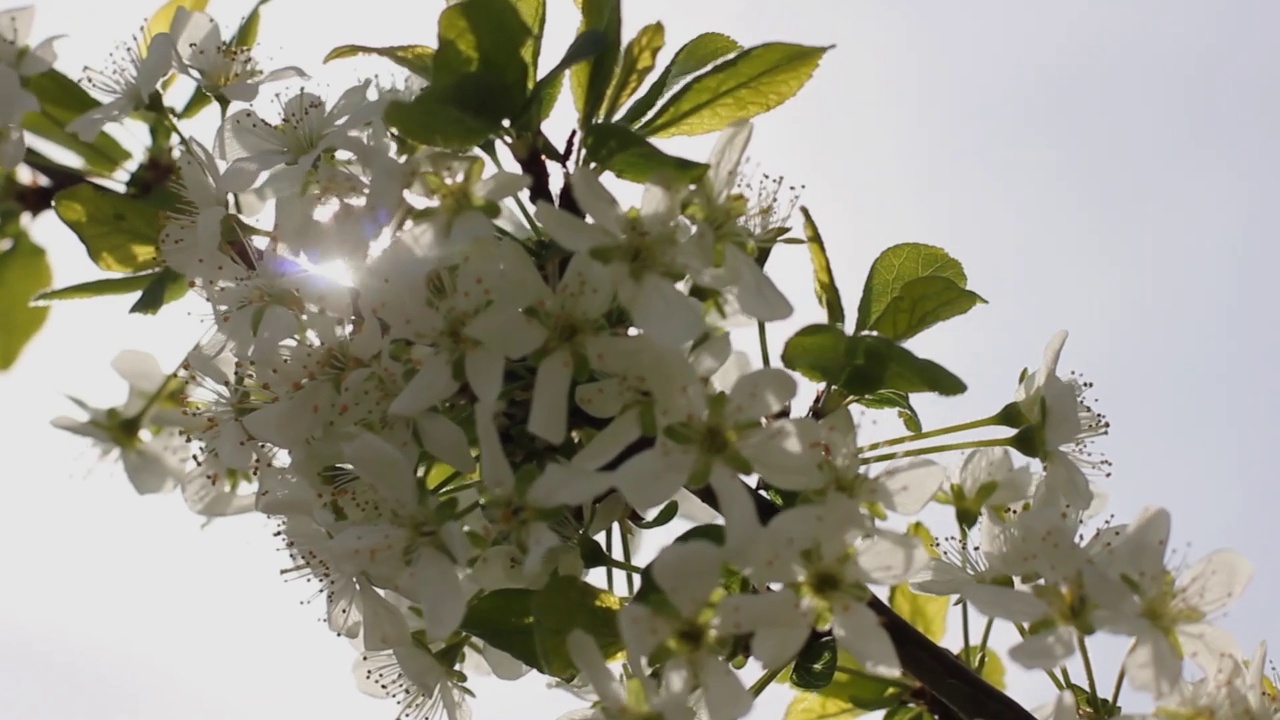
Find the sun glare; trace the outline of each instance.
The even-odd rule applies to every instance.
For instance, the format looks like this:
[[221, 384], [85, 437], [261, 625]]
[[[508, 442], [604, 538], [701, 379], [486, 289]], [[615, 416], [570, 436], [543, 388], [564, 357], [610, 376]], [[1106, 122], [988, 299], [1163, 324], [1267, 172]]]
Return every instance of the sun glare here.
[[311, 271], [347, 287], [351, 287], [355, 285], [355, 280], [352, 271], [345, 261], [337, 260], [332, 261], [310, 266]]

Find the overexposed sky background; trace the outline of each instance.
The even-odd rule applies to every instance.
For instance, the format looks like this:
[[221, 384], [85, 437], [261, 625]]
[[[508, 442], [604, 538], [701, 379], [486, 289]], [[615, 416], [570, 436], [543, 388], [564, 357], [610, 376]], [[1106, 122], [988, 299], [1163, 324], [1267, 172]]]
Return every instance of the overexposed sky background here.
[[[776, 40], [836, 45], [800, 97], [758, 121], [751, 154], [764, 170], [806, 186], [803, 198], [824, 232], [848, 306], [854, 306], [867, 266], [881, 248], [906, 240], [942, 245], [965, 263], [972, 287], [992, 303], [911, 341], [912, 348], [957, 372], [972, 388], [964, 398], [918, 403], [927, 427], [984, 416], [1009, 400], [1020, 368], [1038, 363], [1043, 343], [1060, 327], [1072, 331], [1062, 366], [1085, 372], [1115, 428], [1104, 447], [1115, 463], [1110, 509], [1121, 523], [1147, 504], [1163, 504], [1174, 513], [1174, 544], [1189, 561], [1220, 546], [1237, 547], [1255, 562], [1256, 581], [1224, 622], [1247, 650], [1260, 639], [1280, 640], [1270, 600], [1280, 591], [1280, 561], [1268, 546], [1277, 499], [1274, 408], [1280, 399], [1274, 319], [1280, 224], [1280, 66], [1273, 46], [1280, 5], [1268, 2], [899, 3], [628, 0], [623, 11], [627, 35], [658, 17], [667, 25], [668, 52], [704, 29], [725, 32], [747, 45]], [[92, 717], [102, 719], [394, 718], [395, 705], [359, 696], [348, 670], [355, 651], [321, 625], [318, 607], [298, 607], [310, 589], [278, 580], [285, 559], [259, 518], [234, 518], [203, 529], [176, 496], [138, 499], [117, 469], [96, 468], [80, 440], [49, 428], [48, 418], [71, 411], [63, 391], [102, 404], [119, 402], [123, 391], [107, 364], [121, 347], [149, 349], [170, 365], [200, 332], [181, 308], [148, 319], [125, 315], [129, 300], [59, 305], [15, 369], [0, 377], [0, 434], [7, 488], [0, 523], [0, 719]], [[440, 2], [323, 3], [276, 0], [263, 9], [262, 41], [272, 61], [313, 68], [335, 44], [432, 44]], [[38, 0], [34, 39], [62, 33], [60, 68], [76, 76], [140, 26], [159, 0]], [[475, 718], [552, 717], [578, 704], [532, 680], [514, 685], [476, 684]], [[46, 216], [33, 234], [51, 253], [57, 286], [96, 277], [74, 237]], [[789, 250], [770, 264], [801, 310], [791, 329], [816, 319], [805, 254]], [[556, 0], [545, 65], [555, 61], [572, 33], [571, 2]], [[232, 28], [251, 2], [212, 0], [212, 13]], [[1047, 698], [1047, 681], [1021, 676], [1012, 691], [1027, 702]], [[778, 717], [789, 696], [775, 688], [753, 717]], [[709, 138], [675, 144], [694, 158], [706, 154]], [[1098, 663], [1108, 687], [1119, 647]]]

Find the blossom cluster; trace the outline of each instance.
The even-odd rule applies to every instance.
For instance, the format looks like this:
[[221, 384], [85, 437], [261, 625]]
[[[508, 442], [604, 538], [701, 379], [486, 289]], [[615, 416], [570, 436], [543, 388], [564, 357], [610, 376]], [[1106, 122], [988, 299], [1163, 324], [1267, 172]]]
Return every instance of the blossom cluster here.
[[[748, 713], [761, 689], [742, 682], [739, 660], [750, 658], [775, 678], [822, 632], [871, 676], [902, 677], [905, 659], [870, 603], [880, 587], [955, 597], [986, 617], [1015, 624], [1024, 637], [1007, 655], [1021, 665], [1056, 673], [1098, 632], [1133, 638], [1124, 664], [1126, 685], [1152, 695], [1158, 717], [1279, 718], [1262, 652], [1248, 661], [1214, 619], [1248, 584], [1250, 565], [1234, 551], [1218, 551], [1183, 569], [1168, 560], [1169, 513], [1152, 507], [1128, 524], [1096, 524], [1108, 465], [1091, 446], [1110, 426], [1085, 397], [1089, 385], [1057, 369], [1066, 333], [1053, 336], [1040, 367], [1024, 374], [996, 423], [1018, 430], [1010, 439], [975, 441], [958, 471], [891, 441], [860, 445], [852, 398], [800, 412], [803, 377], [790, 369], [756, 365], [731, 329], [785, 321], [794, 307], [764, 269], [763, 256], [786, 234], [791, 208], [783, 198], [745, 196], [741, 168], [753, 125], [741, 120], [722, 130], [700, 179], [661, 178], [644, 184], [639, 207], [626, 207], [589, 162], [567, 171], [561, 202], [525, 202], [533, 177], [501, 169], [499, 157], [405, 144], [383, 122], [384, 109], [412, 92], [366, 82], [329, 97], [296, 89], [264, 116], [250, 106], [263, 83], [306, 78], [296, 67], [263, 72], [247, 47], [229, 44], [208, 14], [179, 8], [169, 31], [143, 38], [89, 83], [106, 101], [66, 126], [85, 142], [143, 108], [166, 115], [176, 134], [175, 206], [166, 215], [157, 254], [210, 309], [204, 337], [172, 374], [141, 353], [124, 353], [115, 366], [131, 387], [124, 405], [54, 422], [117, 453], [140, 494], [180, 489], [192, 511], [209, 517], [255, 512], [274, 517], [294, 575], [314, 583], [328, 628], [356, 644], [359, 689], [399, 701], [401, 718], [469, 717], [467, 671], [516, 680], [536, 662], [485, 629], [479, 608], [501, 591], [545, 589], [566, 581], [596, 586], [606, 571], [630, 573], [628, 590], [594, 588], [617, 607], [608, 627], [571, 627], [560, 640], [576, 672], [552, 672], [593, 703], [574, 717], [736, 720]], [[20, 118], [39, 104], [20, 82], [55, 60], [47, 42], [26, 48], [31, 10], [0, 14], [0, 168], [13, 168], [24, 154]], [[185, 75], [218, 103], [223, 119], [210, 143], [185, 135], [163, 103], [164, 82]], [[666, 544], [645, 569], [631, 565], [630, 548], [669, 507], [722, 529]], [[902, 527], [931, 505], [954, 509], [959, 537], [927, 543]], [[1056, 718], [1076, 717], [1078, 698], [1068, 690], [1057, 702]], [[590, 552], [617, 534], [628, 557]], [[1094, 711], [1111, 706], [1089, 678]], [[1203, 673], [1184, 675], [1184, 659]]]

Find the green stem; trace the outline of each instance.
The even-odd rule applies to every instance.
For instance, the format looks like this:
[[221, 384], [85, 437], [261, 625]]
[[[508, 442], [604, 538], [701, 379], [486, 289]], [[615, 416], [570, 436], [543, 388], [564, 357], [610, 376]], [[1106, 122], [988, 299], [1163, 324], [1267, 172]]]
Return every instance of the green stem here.
[[605, 531], [605, 551], [609, 561], [606, 565], [606, 574], [607, 588], [611, 594], [615, 594], [614, 589], [614, 567], [613, 563], [617, 562], [613, 557], [613, 537], [612, 526]]
[[757, 325], [762, 364], [763, 368], [771, 368], [770, 356], [765, 323], [758, 320]]
[[984, 440], [969, 441], [905, 450], [898, 452], [880, 454], [862, 458], [861, 463], [865, 465], [905, 458], [935, 454], [952, 451], [985, 447], [1003, 447], [1011, 445], [1013, 437], [995, 438]]
[[892, 446], [914, 442], [941, 436], [1000, 424], [998, 414], [986, 418], [944, 427], [909, 435], [872, 443], [858, 448], [859, 452], [864, 452]]
[[[970, 629], [970, 621], [969, 604], [966, 599], [962, 599], [962, 634], [964, 651], [966, 655], [966, 661], [972, 667], [976, 667], [976, 658], [972, 653], [972, 649]], [[959, 533], [962, 547], [967, 549], [968, 543], [968, 530], [962, 523], [959, 527]], [[969, 555], [966, 549], [962, 554], [962, 570], [968, 573]]]
[[628, 535], [625, 527], [623, 523], [619, 523], [618, 526], [622, 546], [623, 558], [625, 567], [619, 568], [627, 571], [625, 578], [627, 587], [628, 595], [633, 597], [635, 594], [635, 576], [643, 571], [632, 564], [632, 555]]
[[988, 617], [985, 624], [978, 651], [978, 663], [976, 670], [980, 675], [986, 663], [986, 657], [985, 652], [988, 646], [988, 642], [994, 625], [994, 618]]
[[1090, 656], [1087, 648], [1087, 644], [1083, 635], [1078, 633], [1077, 638], [1078, 647], [1081, 654], [1083, 664], [1086, 674], [1089, 689], [1091, 705], [1095, 710], [1099, 709], [1099, 695]]
[[758, 698], [767, 687], [781, 674], [782, 668], [779, 668], [771, 670], [767, 670], [758, 678], [751, 685], [748, 689], [752, 696]]
[[1117, 707], [1118, 700], [1125, 677], [1125, 670], [1123, 664], [1122, 664], [1117, 674], [1113, 690], [1109, 702], [1110, 707], [1113, 708]]

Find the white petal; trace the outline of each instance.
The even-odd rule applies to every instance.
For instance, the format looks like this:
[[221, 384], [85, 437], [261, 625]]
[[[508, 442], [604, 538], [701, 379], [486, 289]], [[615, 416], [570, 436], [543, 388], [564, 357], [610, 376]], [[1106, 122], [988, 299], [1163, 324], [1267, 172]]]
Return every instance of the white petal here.
[[419, 551], [417, 558], [401, 577], [397, 585], [406, 597], [421, 606], [429, 640], [444, 639], [457, 629], [464, 615], [466, 602], [455, 564], [441, 553], [430, 547]]
[[599, 226], [590, 225], [582, 219], [558, 208], [540, 202], [534, 216], [552, 238], [564, 248], [577, 253], [587, 252], [594, 247], [612, 244], [617, 241]]
[[493, 492], [503, 496], [515, 486], [515, 475], [505, 451], [494, 420], [495, 409], [492, 403], [476, 403], [476, 431], [479, 444], [481, 478]]
[[598, 225], [614, 236], [623, 235], [623, 216], [616, 200], [602, 184], [596, 171], [584, 165], [575, 170], [570, 179], [573, 192], [580, 208]]
[[736, 283], [735, 288], [737, 300], [742, 312], [761, 322], [772, 322], [786, 319], [792, 315], [793, 307], [786, 297], [758, 265], [755, 259], [736, 246], [728, 246], [726, 257], [726, 267], [734, 275]]
[[739, 120], [724, 129], [720, 134], [709, 158], [710, 170], [706, 178], [712, 188], [715, 200], [723, 201], [734, 188], [740, 164], [752, 134], [752, 124], [745, 120]]
[[621, 299], [631, 314], [636, 326], [643, 330], [647, 336], [661, 344], [676, 347], [692, 341], [705, 331], [705, 325], [702, 310], [693, 300], [675, 288], [671, 282], [653, 274], [648, 274], [641, 278], [629, 296]]
[[567, 430], [569, 393], [573, 378], [573, 360], [568, 348], [562, 348], [544, 358], [538, 365], [533, 390], [528, 426], [530, 433], [545, 440], [553, 445], [558, 445], [564, 441]]
[[465, 473], [473, 472], [476, 464], [465, 431], [450, 419], [438, 413], [424, 412], [416, 418], [417, 437], [425, 450], [455, 469]]
[[399, 608], [386, 599], [371, 585], [365, 582], [359, 582], [359, 597], [363, 619], [362, 634], [363, 646], [366, 651], [374, 651], [390, 649], [405, 642], [409, 637], [409, 627]]
[[1177, 626], [1175, 632], [1185, 656], [1194, 662], [1207, 672], [1212, 671], [1223, 658], [1235, 658], [1241, 656], [1241, 651], [1234, 638], [1227, 630], [1207, 622], [1184, 624]]
[[627, 705], [625, 692], [616, 678], [606, 665], [604, 658], [593, 638], [583, 630], [574, 627], [566, 638], [567, 649], [572, 660], [598, 694], [603, 705], [610, 708], [621, 708]]
[[174, 490], [185, 475], [184, 471], [169, 459], [142, 446], [137, 448], [127, 449], [122, 453], [122, 460], [127, 477], [139, 494], [151, 494], [168, 492]]
[[945, 467], [933, 461], [925, 459], [914, 459], [895, 467], [890, 467], [876, 477], [876, 499], [883, 503], [887, 509], [901, 514], [914, 515], [918, 513], [931, 501], [942, 484], [947, 478], [947, 471]]
[[419, 367], [417, 372], [391, 404], [387, 411], [390, 415], [413, 416], [435, 405], [451, 396], [457, 391], [459, 384], [452, 376], [452, 367], [443, 354], [434, 349], [428, 349], [416, 360]]
[[639, 410], [633, 408], [619, 415], [591, 439], [588, 444], [573, 457], [572, 464], [581, 468], [594, 470], [602, 467], [614, 459], [643, 435]]
[[694, 656], [695, 672], [701, 685], [708, 712], [709, 720], [737, 720], [750, 712], [753, 702], [753, 696], [747, 691], [738, 675], [721, 660], [710, 652], [703, 651]]
[[541, 475], [535, 480], [528, 491], [527, 500], [533, 507], [555, 507], [563, 505], [582, 505], [612, 488], [612, 474], [596, 472], [571, 465], [553, 462], [548, 464]]
[[375, 488], [401, 511], [408, 511], [417, 505], [419, 497], [419, 482], [416, 476], [415, 465], [404, 453], [382, 438], [369, 432], [362, 432], [358, 437], [342, 444], [344, 458], [361, 478]]
[[1075, 654], [1075, 645], [1076, 631], [1070, 626], [1062, 626], [1029, 636], [1009, 649], [1008, 654], [1011, 659], [1029, 669], [1053, 669]]
[[883, 532], [860, 544], [854, 557], [854, 561], [862, 574], [871, 582], [890, 585], [905, 581], [925, 566], [929, 557], [920, 540], [913, 536], [889, 532]]
[[712, 590], [720, 584], [723, 558], [720, 548], [708, 541], [694, 540], [671, 544], [659, 554], [650, 567], [654, 578], [680, 613], [687, 618], [692, 618], [707, 604]]
[[1195, 564], [1180, 577], [1177, 586], [1177, 594], [1183, 602], [1206, 613], [1214, 612], [1233, 602], [1243, 591], [1252, 577], [1252, 566], [1243, 555], [1233, 549], [1221, 549], [1209, 554]]
[[891, 639], [880, 623], [877, 615], [862, 603], [847, 601], [833, 608], [832, 630], [838, 645], [859, 660], [870, 672], [889, 675], [895, 675], [901, 672], [901, 664]]
[[501, 393], [505, 359], [500, 353], [488, 348], [478, 348], [468, 351], [465, 357], [465, 374], [468, 383], [480, 403], [494, 404]]
[[745, 375], [738, 379], [729, 395], [729, 412], [732, 420], [751, 421], [778, 413], [793, 399], [797, 391], [798, 385], [790, 373], [780, 368], [764, 368]]
[[[1182, 677], [1182, 659], [1178, 656], [1174, 647], [1155, 628], [1135, 638], [1123, 664], [1127, 680], [1134, 688], [1153, 694], [1157, 700], [1168, 696], [1174, 691]], [[1009, 656], [1013, 657], [1012, 649]]]

